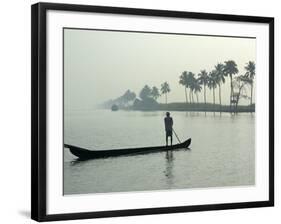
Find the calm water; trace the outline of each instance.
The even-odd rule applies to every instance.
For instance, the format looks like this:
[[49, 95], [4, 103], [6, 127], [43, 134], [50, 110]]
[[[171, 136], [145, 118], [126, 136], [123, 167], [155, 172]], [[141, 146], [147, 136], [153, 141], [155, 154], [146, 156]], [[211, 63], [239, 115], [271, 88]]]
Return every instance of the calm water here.
[[[255, 118], [254, 114], [243, 113], [233, 116], [227, 113], [220, 114], [208, 113], [184, 112], [171, 112], [174, 122], [174, 129], [182, 140], [192, 137], [191, 150], [184, 149], [168, 153], [164, 152], [150, 154], [82, 161], [77, 161], [75, 156], [71, 155], [68, 149], [64, 149], [64, 194], [100, 193], [109, 192], [140, 191], [168, 189], [199, 188], [250, 185], [255, 184]], [[161, 145], [165, 144], [164, 119], [165, 112], [148, 112], [122, 111], [112, 112], [108, 110], [94, 110], [92, 111], [73, 111], [65, 114], [65, 143], [96, 150], [120, 148], [129, 148]], [[178, 142], [174, 135], [174, 143]]]

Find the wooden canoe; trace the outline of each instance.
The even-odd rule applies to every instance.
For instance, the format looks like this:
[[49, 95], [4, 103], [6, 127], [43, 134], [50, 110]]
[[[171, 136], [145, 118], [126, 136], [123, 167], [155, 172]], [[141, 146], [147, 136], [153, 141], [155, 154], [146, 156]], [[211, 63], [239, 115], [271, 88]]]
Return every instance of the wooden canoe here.
[[187, 149], [191, 143], [191, 138], [189, 138], [189, 139], [181, 143], [170, 146], [155, 146], [151, 147], [135, 148], [123, 149], [103, 150], [90, 150], [83, 148], [67, 144], [64, 144], [64, 147], [69, 148], [70, 152], [77, 157], [84, 160], [88, 159], [92, 159], [109, 157], [113, 157], [131, 155], [140, 154], [151, 153], [170, 150], [185, 148]]

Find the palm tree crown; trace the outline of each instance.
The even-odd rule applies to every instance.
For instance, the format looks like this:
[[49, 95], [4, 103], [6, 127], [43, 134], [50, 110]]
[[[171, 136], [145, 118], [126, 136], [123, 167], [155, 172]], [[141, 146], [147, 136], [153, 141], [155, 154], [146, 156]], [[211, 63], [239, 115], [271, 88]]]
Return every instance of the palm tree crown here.
[[187, 73], [188, 75], [187, 71], [185, 71], [181, 74], [180, 78], [179, 83], [180, 84], [186, 87], [187, 83]]
[[189, 72], [187, 76], [187, 87], [191, 88], [190, 89], [190, 94], [189, 92], [190, 100], [191, 101], [194, 103], [193, 93], [195, 85], [196, 80], [195, 75], [194, 73], [190, 72]]
[[165, 83], [161, 84], [161, 90], [162, 94], [165, 94], [170, 92], [171, 91], [168, 83], [167, 82], [163, 82]]
[[187, 93], [188, 83], [188, 76], [186, 71], [185, 71], [181, 74], [180, 78], [179, 83], [180, 84], [184, 86], [185, 93], [186, 103], [188, 103]]
[[255, 74], [255, 63], [252, 61], [250, 61], [246, 64], [245, 69], [246, 71], [245, 75], [247, 78], [247, 82], [250, 84], [251, 88], [250, 104], [251, 105], [252, 105], [252, 101], [253, 89], [253, 85]]
[[206, 70], [201, 70], [199, 74], [198, 75], [199, 78], [198, 79], [200, 84], [203, 85], [207, 85], [208, 83], [208, 74]]
[[196, 93], [197, 103], [199, 103], [198, 94], [200, 91], [201, 93], [202, 88], [200, 84], [198, 79], [195, 79], [195, 81], [193, 85], [193, 88], [195, 95]]
[[217, 78], [219, 84], [224, 83], [225, 83], [225, 79], [226, 73], [224, 71], [224, 65], [222, 63], [218, 63], [215, 67], [215, 71]]
[[165, 83], [161, 84], [161, 90], [162, 94], [165, 94], [166, 100], [166, 105], [167, 103], [167, 93], [169, 93], [171, 91], [168, 83], [167, 82], [163, 82]]
[[216, 71], [217, 70], [214, 70], [209, 73], [208, 86], [211, 89], [213, 89], [213, 102], [215, 105], [215, 88], [217, 87], [218, 83], [218, 77]]
[[223, 71], [224, 71], [226, 75], [232, 75], [230, 76], [237, 74], [239, 72], [237, 66], [236, 62], [232, 60], [227, 60], [229, 61], [225, 61], [224, 67]]
[[246, 77], [251, 78], [249, 79], [253, 79], [255, 75], [255, 63], [253, 61], [249, 61], [246, 65], [245, 67], [246, 73], [245, 72]]
[[224, 83], [225, 83], [225, 76], [227, 75], [224, 71], [224, 65], [222, 63], [218, 63], [215, 67], [214, 73], [215, 71], [217, 84], [219, 87], [219, 98], [220, 106], [220, 110], [222, 109], [221, 106], [222, 105], [221, 102], [221, 84]]
[[214, 70], [209, 73], [207, 86], [211, 89], [213, 89], [217, 87], [218, 79], [216, 73], [216, 71]]
[[225, 61], [224, 68], [224, 70], [223, 68], [224, 73], [230, 77], [230, 103], [230, 105], [232, 100], [233, 94], [233, 83], [232, 79], [233, 75], [237, 74], [238, 72], [237, 64], [232, 60], [227, 60], [229, 61]]
[[199, 74], [198, 75], [198, 82], [199, 84], [204, 86], [204, 100], [206, 106], [206, 86], [208, 83], [209, 78], [208, 76], [208, 72], [207, 74], [206, 70], [201, 70]]
[[151, 95], [153, 99], [157, 100], [158, 99], [160, 95], [159, 91], [157, 87], [153, 86], [151, 91]]

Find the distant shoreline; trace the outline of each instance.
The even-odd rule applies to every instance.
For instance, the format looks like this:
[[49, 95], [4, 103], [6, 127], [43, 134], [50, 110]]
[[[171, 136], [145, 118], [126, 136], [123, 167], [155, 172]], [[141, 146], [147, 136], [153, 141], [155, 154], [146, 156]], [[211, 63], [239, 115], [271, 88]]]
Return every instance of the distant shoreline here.
[[255, 112], [255, 104], [249, 105], [238, 105], [236, 109], [236, 107], [231, 107], [228, 105], [210, 104], [211, 103], [204, 104], [206, 103], [170, 103], [166, 104], [162, 104], [148, 105], [150, 106], [145, 105], [141, 105], [137, 106], [120, 107], [119, 109], [123, 110], [144, 111], [175, 111], [196, 112], [220, 112], [239, 113], [251, 113]]

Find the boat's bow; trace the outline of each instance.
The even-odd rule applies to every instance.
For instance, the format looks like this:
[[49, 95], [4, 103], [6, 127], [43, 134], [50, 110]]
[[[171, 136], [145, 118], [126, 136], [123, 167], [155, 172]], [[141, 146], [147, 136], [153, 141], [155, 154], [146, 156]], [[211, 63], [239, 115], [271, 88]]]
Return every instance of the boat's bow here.
[[188, 148], [190, 146], [191, 142], [191, 138], [190, 138], [184, 142], [184, 148]]

